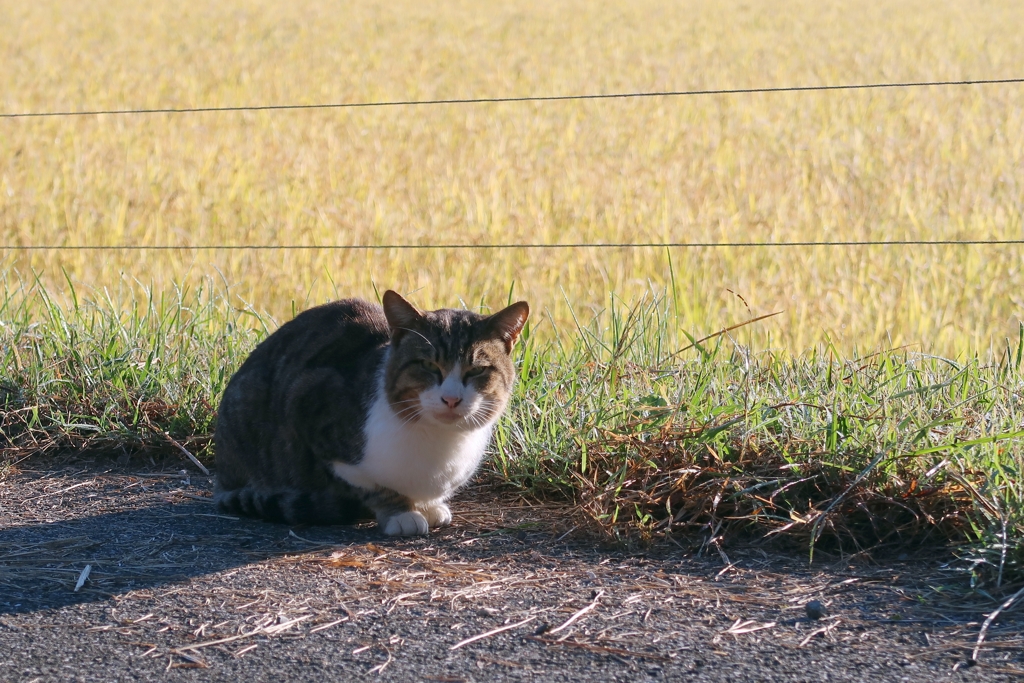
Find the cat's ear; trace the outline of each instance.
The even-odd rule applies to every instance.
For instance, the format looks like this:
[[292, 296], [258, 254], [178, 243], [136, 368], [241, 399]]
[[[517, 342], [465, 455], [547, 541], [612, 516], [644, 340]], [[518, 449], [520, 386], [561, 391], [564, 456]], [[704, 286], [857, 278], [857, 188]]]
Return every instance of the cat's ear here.
[[529, 315], [529, 305], [524, 300], [511, 305], [486, 319], [486, 329], [489, 335], [504, 341], [507, 351], [511, 352], [513, 346], [517, 341]]
[[413, 330], [423, 318], [423, 314], [400, 295], [392, 290], [387, 290], [382, 297], [382, 303], [386, 319], [393, 333], [399, 330]]

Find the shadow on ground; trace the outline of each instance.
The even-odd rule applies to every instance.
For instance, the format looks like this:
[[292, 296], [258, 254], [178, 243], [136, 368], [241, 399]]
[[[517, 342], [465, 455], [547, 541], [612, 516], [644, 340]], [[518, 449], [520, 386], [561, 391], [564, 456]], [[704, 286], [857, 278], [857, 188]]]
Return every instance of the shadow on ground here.
[[[211, 505], [196, 502], [158, 506], [87, 516], [64, 521], [8, 527], [0, 530], [0, 614], [20, 613], [106, 599], [131, 590], [158, 587], [236, 568], [286, 553], [300, 552], [310, 545], [289, 535], [289, 527], [215, 517]], [[317, 529], [316, 536], [333, 544], [364, 542], [377, 535], [370, 530]], [[74, 589], [86, 566], [91, 568], [80, 590]]]
[[[220, 514], [208, 500], [213, 487], [213, 478], [162, 465], [147, 469], [123, 467], [101, 458], [94, 461], [77, 461], [61, 469], [22, 470], [8, 473], [0, 482], [0, 614], [18, 614], [107, 600], [133, 591], [161, 588], [255, 564], [277, 557], [372, 544], [388, 548], [422, 548], [466, 529], [434, 531], [429, 538], [390, 539], [381, 534], [373, 521], [350, 527], [294, 527]], [[457, 543], [450, 544], [455, 556], [471, 555], [474, 560], [493, 559], [508, 551], [507, 543], [481, 544], [471, 550]], [[483, 532], [489, 535], [518, 530], [484, 527]], [[88, 566], [85, 582], [77, 586]]]

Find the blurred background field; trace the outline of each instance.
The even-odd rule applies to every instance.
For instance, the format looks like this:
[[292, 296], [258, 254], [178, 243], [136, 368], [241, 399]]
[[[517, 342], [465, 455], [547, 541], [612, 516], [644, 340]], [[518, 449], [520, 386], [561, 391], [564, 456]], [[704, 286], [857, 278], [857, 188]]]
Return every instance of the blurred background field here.
[[[768, 241], [892, 239], [1018, 239], [1024, 237], [1024, 86], [988, 86], [575, 102], [0, 120], [0, 245], [410, 244], [515, 242]], [[0, 0], [1, 112], [316, 103], [1018, 77], [1024, 60], [1024, 5], [1017, 2], [668, 2], [596, 3], [581, 0], [381, 3], [247, 0], [145, 3]], [[214, 277], [235, 299], [282, 321], [297, 309], [341, 295], [373, 296], [373, 286], [398, 289], [426, 307], [505, 302], [510, 286], [559, 323], [570, 322], [569, 305], [588, 316], [615, 296], [627, 302], [674, 283], [680, 325], [698, 336], [767, 312], [785, 313], [734, 333], [742, 343], [799, 353], [829, 338], [844, 352], [902, 345], [949, 356], [1003, 351], [1005, 337], [1016, 338], [1024, 304], [1024, 246], [960, 247], [442, 251], [60, 252], [4, 250], [0, 256], [10, 282], [38, 275], [53, 297], [67, 297], [66, 275], [82, 295], [138, 283], [160, 291]]]

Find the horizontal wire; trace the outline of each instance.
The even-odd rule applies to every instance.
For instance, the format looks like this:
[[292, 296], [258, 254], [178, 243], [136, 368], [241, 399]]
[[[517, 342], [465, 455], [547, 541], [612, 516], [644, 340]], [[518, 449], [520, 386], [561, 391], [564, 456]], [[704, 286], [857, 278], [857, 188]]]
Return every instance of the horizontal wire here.
[[404, 244], [354, 245], [114, 245], [0, 245], [0, 251], [243, 251], [334, 250], [341, 251], [372, 250], [484, 250], [507, 249], [578, 249], [701, 248], [765, 248], [788, 247], [871, 247], [928, 246], [1015, 245], [1024, 245], [1023, 239], [975, 240], [891, 240], [760, 242], [658, 242], [636, 243], [560, 243]]
[[182, 108], [149, 108], [42, 112], [0, 113], [0, 118], [28, 118], [144, 114], [169, 114], [215, 112], [273, 111], [290, 110], [363, 108], [503, 103], [542, 102], [695, 96], [834, 91], [952, 86], [970, 86], [1024, 83], [1024, 77], [1017, 78], [937, 81], [926, 81], [805, 86], [764, 87], [723, 89], [640, 92], [599, 94], [507, 97], [493, 97], [425, 100], [402, 100], [375, 102], [357, 102], [244, 106], [217, 106]]

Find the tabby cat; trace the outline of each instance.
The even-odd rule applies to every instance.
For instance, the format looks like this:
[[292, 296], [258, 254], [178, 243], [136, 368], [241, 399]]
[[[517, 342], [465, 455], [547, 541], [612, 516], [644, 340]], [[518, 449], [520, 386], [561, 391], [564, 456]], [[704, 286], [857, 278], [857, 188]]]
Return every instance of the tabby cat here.
[[349, 524], [372, 512], [386, 535], [425, 535], [430, 527], [447, 526], [453, 519], [446, 501], [472, 476], [483, 458], [493, 427], [506, 406], [517, 373], [510, 355], [530, 312], [527, 302], [518, 302], [490, 316], [450, 308], [422, 313], [394, 291], [387, 291], [380, 306], [356, 299], [341, 300], [304, 311], [261, 343], [230, 380], [219, 408], [215, 436], [217, 476], [214, 499], [221, 510], [278, 522], [314, 524]]

